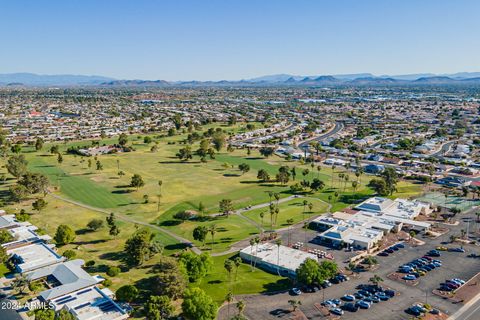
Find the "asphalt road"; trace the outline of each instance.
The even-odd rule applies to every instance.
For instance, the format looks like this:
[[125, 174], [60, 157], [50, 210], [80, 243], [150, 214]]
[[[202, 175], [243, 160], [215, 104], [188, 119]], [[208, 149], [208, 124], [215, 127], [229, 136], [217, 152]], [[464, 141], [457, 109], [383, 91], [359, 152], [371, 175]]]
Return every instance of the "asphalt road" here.
[[298, 145], [298, 148], [303, 150], [303, 148], [307, 146], [314, 141], [321, 141], [339, 132], [344, 129], [344, 124], [340, 122], [335, 122], [335, 127], [330, 131], [322, 135], [318, 136], [314, 138], [303, 142]]
[[431, 154], [430, 156], [437, 157], [441, 157], [450, 150], [451, 146], [457, 142], [458, 141], [451, 141], [442, 145], [441, 149], [440, 150], [436, 152]]

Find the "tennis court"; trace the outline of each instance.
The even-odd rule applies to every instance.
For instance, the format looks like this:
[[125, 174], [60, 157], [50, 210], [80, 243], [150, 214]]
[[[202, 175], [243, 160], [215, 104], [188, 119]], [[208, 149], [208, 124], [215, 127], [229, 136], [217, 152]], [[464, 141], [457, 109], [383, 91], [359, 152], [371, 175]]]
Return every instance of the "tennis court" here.
[[437, 192], [432, 193], [428, 193], [417, 199], [417, 200], [425, 202], [433, 203], [435, 205], [450, 208], [448, 209], [456, 208], [460, 209], [462, 212], [470, 209], [475, 206], [480, 206], [480, 200], [476, 199], [475, 200], [471, 199], [467, 199], [460, 197], [449, 195], [446, 198], [443, 193]]

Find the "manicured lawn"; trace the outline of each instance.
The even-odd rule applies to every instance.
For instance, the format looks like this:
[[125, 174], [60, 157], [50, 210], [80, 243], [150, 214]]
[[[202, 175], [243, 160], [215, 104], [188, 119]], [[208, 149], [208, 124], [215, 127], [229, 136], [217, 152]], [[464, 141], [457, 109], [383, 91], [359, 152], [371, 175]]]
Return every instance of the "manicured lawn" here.
[[6, 264], [0, 263], [0, 278], [4, 277], [5, 275], [6, 274], [10, 272], [10, 270], [4, 265]]
[[[234, 243], [238, 241], [260, 232], [260, 230], [245, 219], [236, 215], [231, 215], [228, 217], [223, 216], [214, 218], [206, 217], [202, 219], [182, 222], [173, 219], [173, 211], [162, 216], [158, 223], [161, 226], [171, 230], [201, 247], [202, 243], [193, 239], [192, 233], [194, 228], [198, 226], [205, 226], [208, 228], [215, 224], [217, 231], [214, 237], [213, 252], [221, 252], [226, 250]], [[211, 234], [208, 234], [206, 240], [204, 250], [211, 250], [212, 246], [212, 239]]]
[[[77, 234], [74, 242], [68, 245], [57, 248], [60, 254], [69, 249], [76, 251], [77, 257], [87, 261], [92, 260], [96, 261], [96, 266], [88, 271], [94, 274], [99, 274], [104, 277], [109, 278], [106, 274], [106, 266], [123, 265], [123, 252], [125, 241], [136, 231], [136, 226], [130, 223], [123, 222], [119, 220], [117, 222], [120, 229], [120, 234], [114, 238], [108, 234], [108, 229], [105, 225], [100, 231], [93, 232], [86, 230], [86, 224], [92, 219], [100, 219], [105, 220], [105, 215], [100, 213], [79, 207], [51, 197], [47, 195], [46, 200], [48, 203], [47, 209], [38, 214], [32, 214], [30, 222], [40, 228], [53, 237], [59, 224], [66, 224], [75, 230]], [[126, 270], [115, 277], [111, 278], [113, 284], [111, 288], [115, 289], [124, 284], [132, 283], [137, 280], [144, 278], [154, 264], [158, 262], [160, 255], [158, 255], [141, 267], [132, 269]], [[168, 256], [179, 249], [178, 241], [162, 233], [154, 231], [157, 240], [161, 242], [164, 247], [164, 254]], [[24, 208], [28, 212], [32, 212], [26, 202], [23, 206], [18, 206], [18, 210]]]
[[268, 273], [260, 269], [256, 269], [252, 272], [250, 264], [242, 263], [238, 269], [237, 277], [235, 281], [235, 268], [232, 274], [230, 283], [226, 270], [224, 268], [224, 260], [235, 257], [237, 254], [224, 255], [226, 256], [213, 257], [214, 264], [211, 272], [200, 282], [200, 287], [208, 293], [219, 305], [223, 303], [227, 294], [231, 289], [234, 295], [260, 293], [284, 290], [289, 288], [291, 283], [289, 279]]
[[[326, 212], [328, 207], [328, 204], [315, 198], [299, 198], [278, 204], [280, 209], [274, 229], [288, 227], [287, 220], [292, 218], [294, 224], [301, 221]], [[263, 225], [266, 228], [270, 228], [271, 224], [271, 217], [269, 207], [258, 209], [246, 212], [243, 214], [261, 225], [262, 221], [259, 213], [264, 212]], [[314, 205], [311, 212], [307, 205], [305, 215], [303, 214], [304, 210], [303, 201], [305, 200]]]

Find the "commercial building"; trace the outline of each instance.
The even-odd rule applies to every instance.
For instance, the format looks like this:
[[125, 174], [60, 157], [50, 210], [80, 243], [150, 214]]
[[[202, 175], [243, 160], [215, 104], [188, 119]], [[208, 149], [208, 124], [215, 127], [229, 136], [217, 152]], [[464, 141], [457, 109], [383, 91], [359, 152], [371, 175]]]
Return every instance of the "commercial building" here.
[[315, 219], [310, 223], [311, 227], [319, 231], [316, 241], [340, 248], [345, 246], [365, 250], [371, 250], [387, 234], [391, 232], [398, 232], [406, 225], [410, 228], [419, 231], [424, 231], [430, 227], [430, 223], [421, 221], [414, 220], [420, 213], [428, 215], [431, 211], [430, 206], [423, 202], [400, 199], [391, 200], [379, 197], [373, 197], [361, 203], [348, 213], [342, 212], [337, 212], [329, 216], [322, 216]]
[[294, 277], [296, 274], [296, 269], [308, 258], [317, 260], [318, 259], [316, 255], [281, 245], [280, 246], [270, 243], [265, 243], [257, 245], [249, 246], [240, 251], [240, 256], [244, 261], [253, 263], [260, 268], [272, 273], [278, 273], [283, 276]]

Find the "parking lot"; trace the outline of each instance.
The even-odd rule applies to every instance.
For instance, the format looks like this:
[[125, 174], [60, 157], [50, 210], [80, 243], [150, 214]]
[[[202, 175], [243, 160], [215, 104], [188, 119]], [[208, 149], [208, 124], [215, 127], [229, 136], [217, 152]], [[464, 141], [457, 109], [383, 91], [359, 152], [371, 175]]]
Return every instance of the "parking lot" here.
[[[480, 271], [480, 259], [466, 257], [471, 253], [480, 254], [480, 247], [473, 245], [464, 245], [466, 253], [441, 251], [441, 257], [433, 257], [442, 261], [442, 266], [428, 272], [419, 278], [415, 285], [407, 285], [405, 281], [391, 280], [386, 276], [398, 270], [398, 267], [423, 256], [429, 251], [439, 246], [454, 247], [460, 247], [459, 243], [451, 244], [449, 238], [451, 234], [458, 234], [463, 227], [462, 220], [458, 226], [448, 226], [451, 231], [435, 239], [420, 238], [426, 244], [415, 246], [407, 245], [403, 248], [386, 256], [377, 256], [378, 264], [374, 271], [361, 272], [357, 276], [346, 282], [340, 283], [314, 293], [304, 293], [295, 297], [288, 293], [282, 293], [267, 295], [252, 295], [242, 297], [248, 305], [244, 313], [251, 319], [289, 319], [291, 315], [288, 300], [297, 299], [302, 302], [300, 309], [308, 319], [327, 319], [317, 307], [325, 300], [332, 299], [338, 299], [347, 294], [355, 294], [357, 285], [369, 283], [369, 279], [374, 275], [380, 276], [384, 280], [380, 283], [383, 287], [393, 289], [397, 295], [387, 301], [372, 304], [371, 309], [360, 309], [355, 312], [344, 311], [340, 319], [364, 320], [411, 319], [412, 315], [408, 314], [404, 311], [415, 303], [427, 303], [445, 313], [450, 315], [459, 310], [462, 305], [433, 294], [433, 290], [438, 289], [440, 284], [448, 279], [457, 278], [468, 280]], [[341, 263], [356, 253], [332, 249], [310, 242], [307, 246], [332, 253], [340, 267], [346, 266]], [[299, 230], [291, 235], [291, 242], [304, 242], [305, 238], [303, 230]], [[315, 237], [315, 233], [308, 231], [306, 240], [310, 241]]]

